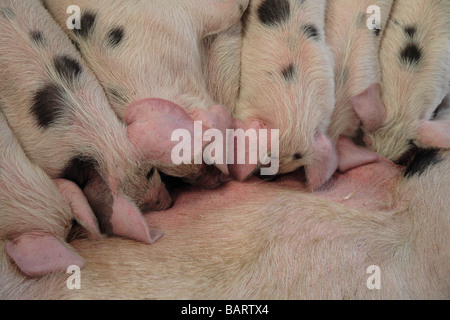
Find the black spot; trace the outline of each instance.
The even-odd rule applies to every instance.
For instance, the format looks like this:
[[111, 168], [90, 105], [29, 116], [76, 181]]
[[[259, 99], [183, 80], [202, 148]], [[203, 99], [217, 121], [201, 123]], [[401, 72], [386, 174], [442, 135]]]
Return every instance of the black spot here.
[[64, 79], [69, 82], [74, 80], [81, 74], [82, 70], [82, 68], [79, 62], [75, 59], [68, 56], [58, 56], [54, 58], [54, 63], [56, 70], [60, 76]]
[[88, 11], [82, 15], [80, 23], [80, 29], [73, 29], [73, 32], [79, 36], [85, 39], [87, 39], [92, 33], [95, 26], [95, 23], [97, 15], [90, 11]]
[[108, 185], [103, 179], [97, 171], [94, 170], [90, 172], [89, 183], [82, 189], [87, 199], [89, 204], [97, 218], [98, 223], [100, 231], [105, 234], [110, 235], [114, 234], [113, 226], [111, 220], [113, 213], [114, 197], [111, 189]]
[[250, 10], [251, 12], [250, 5], [243, 13], [242, 18], [241, 16], [242, 32], [242, 36], [244, 37], [247, 31], [248, 26], [248, 22], [250, 15]]
[[75, 182], [82, 190], [86, 186], [89, 180], [91, 173], [97, 166], [97, 162], [93, 159], [85, 157], [81, 155], [79, 155], [72, 158], [67, 164], [61, 176], [64, 179], [69, 180]]
[[377, 36], [378, 37], [380, 35], [381, 31], [382, 30], [378, 28], [374, 28], [373, 31], [376, 37]]
[[122, 27], [118, 27], [113, 29], [108, 33], [108, 43], [111, 47], [115, 47], [120, 44], [124, 36], [124, 30]]
[[148, 172], [146, 177], [148, 181], [149, 180], [154, 176], [154, 175], [156, 171], [156, 170], [153, 166], [149, 172]]
[[309, 38], [313, 38], [314, 40], [318, 40], [320, 39], [320, 35], [318, 30], [315, 26], [311, 25], [306, 25], [302, 27], [303, 33], [307, 36], [308, 40]]
[[417, 31], [415, 26], [408, 26], [404, 28], [405, 32], [408, 36], [412, 38], [412, 36], [413, 38], [416, 32]]
[[422, 56], [422, 51], [416, 44], [412, 43], [410, 44], [409, 44], [401, 51], [400, 56], [403, 63], [412, 64], [418, 64]]
[[441, 162], [443, 158], [439, 153], [439, 149], [423, 149], [418, 151], [411, 163], [409, 165], [404, 173], [404, 177], [409, 178], [416, 176], [420, 176], [428, 169]]
[[288, 0], [264, 0], [261, 4], [258, 9], [258, 16], [260, 21], [264, 24], [268, 26], [275, 26], [280, 25], [288, 20], [290, 16], [290, 4]]
[[30, 34], [30, 39], [35, 43], [39, 45], [43, 45], [45, 43], [45, 39], [42, 32], [38, 31], [31, 31]]
[[298, 153], [293, 155], [293, 160], [300, 160], [302, 157], [302, 155]]
[[0, 7], [0, 12], [2, 17], [8, 20], [12, 20], [16, 17], [14, 12], [11, 8], [7, 7], [2, 7], [1, 9]]
[[64, 116], [65, 112], [64, 104], [65, 99], [63, 93], [64, 92], [62, 88], [56, 85], [52, 84], [47, 84], [41, 89], [36, 92], [33, 98], [33, 104], [31, 107], [31, 113], [37, 118], [38, 124], [41, 128], [47, 128], [56, 123], [60, 119]]
[[294, 80], [296, 73], [296, 68], [294, 64], [290, 64], [290, 65], [282, 70], [282, 75], [285, 80], [289, 82]]

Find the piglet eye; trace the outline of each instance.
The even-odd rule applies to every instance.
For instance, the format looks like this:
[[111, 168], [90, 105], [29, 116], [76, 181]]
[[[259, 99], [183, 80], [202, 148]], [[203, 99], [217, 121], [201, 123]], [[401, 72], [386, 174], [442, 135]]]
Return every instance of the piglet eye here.
[[297, 153], [293, 155], [293, 159], [296, 160], [300, 160], [302, 157], [302, 155], [298, 153]]
[[150, 180], [154, 175], [156, 170], [153, 166], [152, 169], [148, 172], [147, 176], [147, 180]]

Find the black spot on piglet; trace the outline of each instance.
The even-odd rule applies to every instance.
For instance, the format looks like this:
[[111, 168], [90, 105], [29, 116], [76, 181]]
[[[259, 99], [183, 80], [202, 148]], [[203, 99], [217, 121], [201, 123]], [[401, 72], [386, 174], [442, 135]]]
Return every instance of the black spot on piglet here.
[[413, 38], [416, 32], [416, 30], [415, 26], [407, 26], [406, 28], [405, 26], [405, 30], [404, 28], [406, 34], [410, 37]]
[[258, 16], [260, 21], [264, 24], [268, 26], [275, 26], [280, 25], [288, 20], [290, 16], [290, 4], [288, 0], [264, 0], [260, 5], [258, 9]]
[[38, 31], [31, 31], [30, 34], [30, 39], [35, 43], [39, 45], [43, 45], [45, 43], [45, 39], [42, 32]]
[[97, 15], [90, 11], [88, 11], [82, 15], [80, 23], [80, 29], [73, 29], [73, 32], [79, 36], [85, 39], [87, 39], [91, 34], [92, 33], [95, 26], [95, 23]]
[[58, 56], [54, 58], [54, 65], [59, 75], [64, 79], [69, 82], [74, 80], [81, 74], [82, 70], [82, 68], [79, 62], [75, 59], [68, 56]]
[[320, 38], [319, 32], [317, 28], [313, 25], [307, 25], [302, 27], [303, 33], [307, 36], [308, 40], [309, 38], [313, 38], [315, 40], [319, 40]]
[[289, 82], [293, 80], [294, 80], [296, 73], [296, 69], [294, 64], [290, 64], [290, 65], [283, 69], [282, 71], [282, 75], [285, 80]]
[[409, 165], [404, 173], [405, 178], [409, 178], [422, 175], [426, 170], [441, 162], [443, 159], [439, 153], [439, 149], [423, 149], [418, 151], [411, 163]]
[[43, 128], [47, 128], [56, 123], [60, 119], [64, 116], [65, 112], [64, 102], [65, 100], [63, 93], [64, 92], [62, 88], [56, 85], [52, 84], [47, 84], [36, 92], [33, 98], [33, 104], [30, 109], [32, 114], [36, 117], [39, 127]]
[[12, 20], [16, 17], [14, 12], [11, 8], [7, 7], [1, 7], [0, 10], [0, 16], [1, 16], [6, 19], [11, 21]]
[[402, 62], [409, 64], [418, 64], [422, 56], [422, 51], [416, 44], [412, 43], [406, 46], [400, 53], [400, 55]]
[[113, 29], [108, 33], [107, 40], [108, 38], [108, 43], [111, 47], [115, 47], [120, 44], [124, 36], [124, 30], [122, 27], [118, 27]]

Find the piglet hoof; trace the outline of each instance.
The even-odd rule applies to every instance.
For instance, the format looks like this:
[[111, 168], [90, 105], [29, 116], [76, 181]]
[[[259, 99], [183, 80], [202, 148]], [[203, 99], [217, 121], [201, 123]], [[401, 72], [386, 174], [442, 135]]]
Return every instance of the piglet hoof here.
[[75, 252], [71, 248], [68, 244], [63, 242], [52, 235], [41, 232], [26, 233], [19, 236], [8, 242], [6, 246], [6, 252], [21, 270], [27, 275], [32, 277], [45, 275], [50, 273], [59, 272], [65, 272], [69, 266], [75, 265], [81, 268], [84, 268], [84, 260]]

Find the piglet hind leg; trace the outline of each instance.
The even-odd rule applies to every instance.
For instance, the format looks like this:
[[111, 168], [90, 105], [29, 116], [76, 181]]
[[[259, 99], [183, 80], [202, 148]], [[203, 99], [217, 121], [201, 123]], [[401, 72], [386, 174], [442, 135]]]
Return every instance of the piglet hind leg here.
[[65, 272], [69, 266], [74, 265], [83, 268], [85, 263], [83, 259], [66, 243], [49, 234], [42, 232], [29, 232], [21, 235], [6, 243], [6, 251], [9, 256], [24, 273], [29, 276], [42, 276], [50, 273], [59, 272]]

